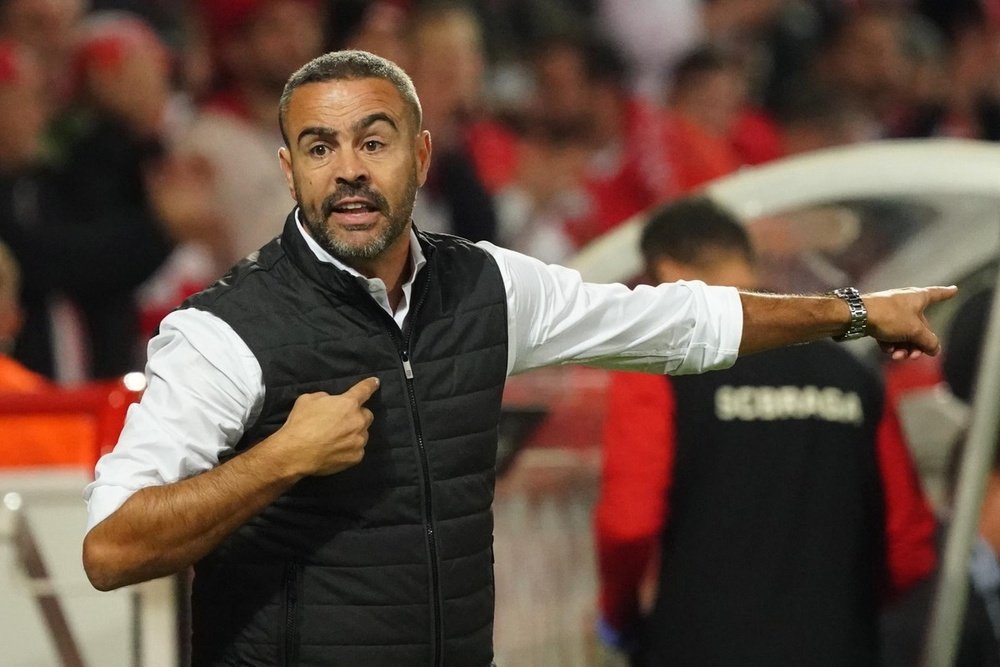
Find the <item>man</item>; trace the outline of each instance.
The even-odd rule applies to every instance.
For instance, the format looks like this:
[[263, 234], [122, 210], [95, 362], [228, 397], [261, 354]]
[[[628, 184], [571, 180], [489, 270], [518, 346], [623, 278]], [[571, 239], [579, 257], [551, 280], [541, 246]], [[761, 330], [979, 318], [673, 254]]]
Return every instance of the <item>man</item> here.
[[[106, 590], [196, 566], [192, 602], [194, 663], [201, 665], [490, 665], [492, 655], [492, 517], [495, 439], [505, 376], [548, 364], [578, 362], [663, 372], [695, 372], [730, 364], [738, 353], [843, 333], [851, 320], [849, 305], [837, 297], [772, 297], [690, 284], [639, 289], [581, 283], [578, 274], [482, 243], [418, 233], [409, 219], [417, 189], [424, 183], [431, 156], [431, 137], [421, 126], [420, 105], [408, 76], [392, 63], [362, 51], [327, 53], [291, 76], [278, 109], [286, 144], [278, 155], [296, 206], [281, 236], [236, 266], [222, 281], [167, 317], [150, 345], [149, 382], [141, 403], [133, 408], [115, 451], [99, 463], [96, 482], [88, 488], [90, 526], [84, 545], [84, 564], [94, 586]], [[868, 330], [896, 357], [938, 352], [937, 338], [920, 319], [925, 306], [954, 294], [954, 288], [928, 288], [867, 294]]]
[[[925, 500], [896, 417], [876, 376], [850, 353], [829, 341], [757, 354], [722, 372], [679, 378], [618, 372], [612, 381], [605, 433], [601, 491], [596, 513], [604, 640], [635, 651], [640, 665], [871, 665], [876, 659], [878, 598], [903, 591], [927, 576], [934, 565], [934, 519]], [[733, 216], [706, 198], [691, 198], [658, 209], [646, 224], [641, 241], [648, 274], [658, 283], [698, 279], [710, 284], [758, 287], [749, 236]], [[639, 609], [640, 586], [658, 543], [661, 549], [656, 601], [647, 615]], [[637, 629], [644, 614], [646, 628]]]

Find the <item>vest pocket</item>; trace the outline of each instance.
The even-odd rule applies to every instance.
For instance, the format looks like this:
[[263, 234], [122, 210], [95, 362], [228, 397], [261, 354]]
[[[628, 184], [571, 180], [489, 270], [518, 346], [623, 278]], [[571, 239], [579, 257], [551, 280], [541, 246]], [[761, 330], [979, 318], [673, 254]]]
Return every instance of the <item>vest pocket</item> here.
[[300, 606], [302, 579], [302, 566], [297, 563], [288, 563], [285, 567], [284, 576], [281, 620], [282, 628], [279, 645], [279, 659], [278, 664], [282, 667], [294, 667], [298, 665], [299, 659], [299, 644]]

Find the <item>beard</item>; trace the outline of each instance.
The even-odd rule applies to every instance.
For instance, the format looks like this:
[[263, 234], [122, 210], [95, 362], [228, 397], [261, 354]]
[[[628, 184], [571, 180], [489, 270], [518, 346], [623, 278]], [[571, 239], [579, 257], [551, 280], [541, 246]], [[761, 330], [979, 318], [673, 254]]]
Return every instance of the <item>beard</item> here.
[[[306, 227], [317, 244], [332, 256], [349, 264], [351, 260], [372, 260], [379, 256], [401, 236], [410, 220], [418, 188], [415, 172], [411, 172], [402, 196], [394, 208], [383, 195], [366, 184], [350, 183], [340, 183], [335, 191], [326, 197], [318, 208], [305, 205], [296, 185], [296, 198], [303, 215]], [[337, 202], [348, 197], [361, 197], [372, 203], [386, 220], [386, 224], [375, 237], [362, 244], [353, 244], [337, 236], [335, 231], [326, 222], [332, 214]]]

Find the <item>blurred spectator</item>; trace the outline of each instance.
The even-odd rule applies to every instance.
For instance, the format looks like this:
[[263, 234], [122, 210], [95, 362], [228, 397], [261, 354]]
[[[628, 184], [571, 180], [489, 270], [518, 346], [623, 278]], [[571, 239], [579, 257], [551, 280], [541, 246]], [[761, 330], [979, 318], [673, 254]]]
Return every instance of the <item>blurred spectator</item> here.
[[534, 61], [536, 84], [533, 108], [529, 110], [527, 123], [553, 123], [562, 127], [579, 127], [589, 155], [581, 191], [586, 195], [584, 214], [566, 222], [566, 232], [576, 246], [580, 246], [642, 210], [671, 196], [676, 189], [670, 165], [666, 134], [662, 116], [659, 110], [629, 93], [627, 65], [619, 53], [607, 43], [593, 36], [556, 35], [546, 39], [539, 45]]
[[830, 85], [857, 104], [877, 122], [870, 130], [870, 139], [882, 138], [889, 133], [894, 118], [901, 113], [901, 105], [905, 103], [912, 63], [905, 52], [906, 25], [904, 13], [897, 8], [888, 8], [876, 6], [851, 12], [833, 29], [817, 60], [816, 72], [812, 75], [826, 85]]
[[72, 52], [75, 29], [86, 9], [87, 0], [0, 0], [0, 39], [11, 40], [29, 48], [38, 58], [50, 103], [60, 104], [68, 92], [69, 82], [68, 62]]
[[[343, 33], [334, 45], [332, 49], [356, 49], [368, 51], [397, 62], [406, 62], [408, 56], [404, 38], [408, 14], [407, 10], [408, 0], [393, 1], [387, 0], [366, 1], [349, 3], [358, 15], [349, 25], [342, 26], [346, 7], [344, 2], [332, 2], [331, 22], [337, 30]], [[462, 65], [454, 62], [450, 65]]]
[[[0, 126], [0, 238], [7, 242], [22, 268], [25, 323], [14, 356], [34, 371], [65, 380], [115, 376], [133, 369], [137, 330], [132, 290], [149, 276], [170, 250], [171, 242], [157, 222], [146, 216], [129, 196], [142, 197], [138, 173], [127, 174], [134, 148], [126, 137], [111, 132], [95, 142], [67, 142], [62, 162], [54, 167], [42, 161], [42, 138], [49, 116], [43, 77], [29, 52], [7, 43], [0, 48], [0, 60], [6, 64], [0, 82], [0, 113], [11, 121]], [[67, 335], [75, 325], [77, 336]]]
[[832, 88], [818, 83], [805, 83], [786, 96], [776, 117], [779, 125], [783, 152], [787, 155], [794, 155], [837, 146], [855, 143], [868, 139], [873, 120], [855, 103]]
[[133, 369], [144, 339], [134, 290], [151, 277], [169, 256], [175, 243], [200, 226], [200, 221], [186, 219], [190, 211], [180, 212], [187, 199], [185, 192], [159, 177], [154, 185], [150, 180], [167, 171], [170, 132], [178, 122], [171, 83], [172, 57], [165, 44], [146, 22], [127, 12], [108, 11], [89, 14], [78, 28], [72, 60], [74, 91], [68, 110], [57, 124], [58, 170], [62, 187], [79, 216], [114, 229], [147, 236], [151, 242], [130, 249], [131, 274], [114, 293], [104, 289], [74, 296], [91, 341], [90, 377], [112, 377]]
[[[637, 665], [874, 665], [878, 655], [877, 616], [879, 602], [910, 588], [930, 573], [935, 561], [932, 516], [923, 495], [898, 423], [876, 375], [847, 351], [828, 341], [743, 358], [732, 368], [709, 376], [663, 377], [619, 373], [612, 380], [605, 434], [601, 489], [596, 512], [603, 640], [636, 653]], [[642, 249], [649, 275], [658, 282], [696, 279], [753, 289], [757, 284], [749, 239], [735, 218], [706, 199], [687, 199], [656, 210], [642, 234]], [[658, 546], [660, 551], [655, 599], [649, 611], [641, 607], [640, 589]]]
[[[79, 207], [105, 222], [161, 229], [175, 243], [205, 247], [204, 256], [216, 251], [225, 238], [221, 221], [212, 208], [212, 174], [204, 158], [176, 156], [171, 146], [190, 118], [187, 100], [175, 93], [171, 84], [174, 60], [166, 45], [145, 21], [127, 12], [107, 11], [91, 13], [80, 26], [73, 62], [76, 94], [69, 114], [62, 121], [64, 153], [65, 188]], [[136, 294], [121, 294], [122, 304], [106, 303], [102, 317], [128, 319], [116, 325], [119, 342], [126, 325], [141, 340], [147, 337], [156, 323], [149, 323], [148, 303], [141, 303], [142, 322], [136, 322]], [[152, 281], [162, 283], [166, 253], [151, 253], [135, 287]], [[196, 285], [190, 285], [185, 293], [175, 295], [170, 308], [216, 275], [203, 267]], [[171, 248], [168, 266], [175, 266], [178, 251]]]
[[485, 65], [480, 28], [476, 14], [463, 2], [432, 3], [419, 8], [410, 16], [405, 38], [407, 54], [405, 68], [412, 78], [422, 101], [423, 125], [431, 134], [435, 154], [425, 183], [417, 200], [414, 216], [424, 230], [455, 234], [474, 241], [496, 241], [496, 217], [491, 198], [477, 174], [470, 147], [472, 125], [482, 113], [483, 77]]
[[195, 4], [216, 70], [215, 90], [203, 104], [189, 131], [177, 144], [182, 154], [201, 156], [210, 168], [214, 211], [224, 222], [224, 232], [214, 254], [220, 272], [276, 235], [292, 204], [276, 158], [281, 138], [274, 111], [285, 82], [293, 71], [321, 52], [323, 15], [320, 0], [199, 0]]
[[561, 126], [557, 123], [540, 121], [529, 123], [519, 130], [516, 146], [516, 168], [513, 179], [495, 195], [499, 221], [499, 244], [549, 263], [563, 262], [575, 252], [577, 243], [565, 222], [586, 215], [587, 199], [583, 187], [589, 154], [584, 134], [579, 126]]
[[16, 392], [34, 391], [47, 387], [48, 383], [44, 377], [27, 369], [10, 356], [23, 320], [19, 297], [20, 289], [20, 274], [14, 256], [4, 244], [0, 241], [0, 392], [18, 391]]
[[[924, 49], [932, 54], [925, 58], [919, 71], [927, 73], [916, 80], [921, 84], [910, 114], [902, 118], [895, 134], [903, 136], [948, 136], [996, 141], [1000, 139], [1000, 52], [1000, 23], [990, 24], [982, 16], [979, 22], [962, 22], [953, 26], [950, 52], [945, 52], [940, 35], [924, 36], [923, 42], [930, 42]], [[927, 33], [931, 28], [917, 28], [922, 22], [911, 20], [913, 27], [910, 43], [915, 47], [921, 43], [921, 33]]]
[[673, 83], [668, 100], [667, 124], [671, 153], [671, 164], [676, 182], [682, 192], [687, 192], [706, 182], [736, 170], [743, 163], [731, 140], [730, 135], [746, 97], [746, 84], [737, 61], [721, 50], [710, 46], [704, 46], [683, 57], [673, 72]]

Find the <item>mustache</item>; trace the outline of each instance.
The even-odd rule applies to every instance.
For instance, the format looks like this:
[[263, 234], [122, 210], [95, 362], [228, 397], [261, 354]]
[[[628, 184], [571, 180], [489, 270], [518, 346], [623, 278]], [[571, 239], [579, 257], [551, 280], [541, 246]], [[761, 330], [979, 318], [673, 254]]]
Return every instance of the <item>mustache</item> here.
[[361, 198], [370, 202], [383, 214], [389, 214], [389, 204], [386, 198], [380, 193], [369, 186], [364, 184], [342, 183], [335, 190], [323, 200], [321, 208], [324, 218], [328, 218], [332, 214], [338, 202], [346, 198]]

